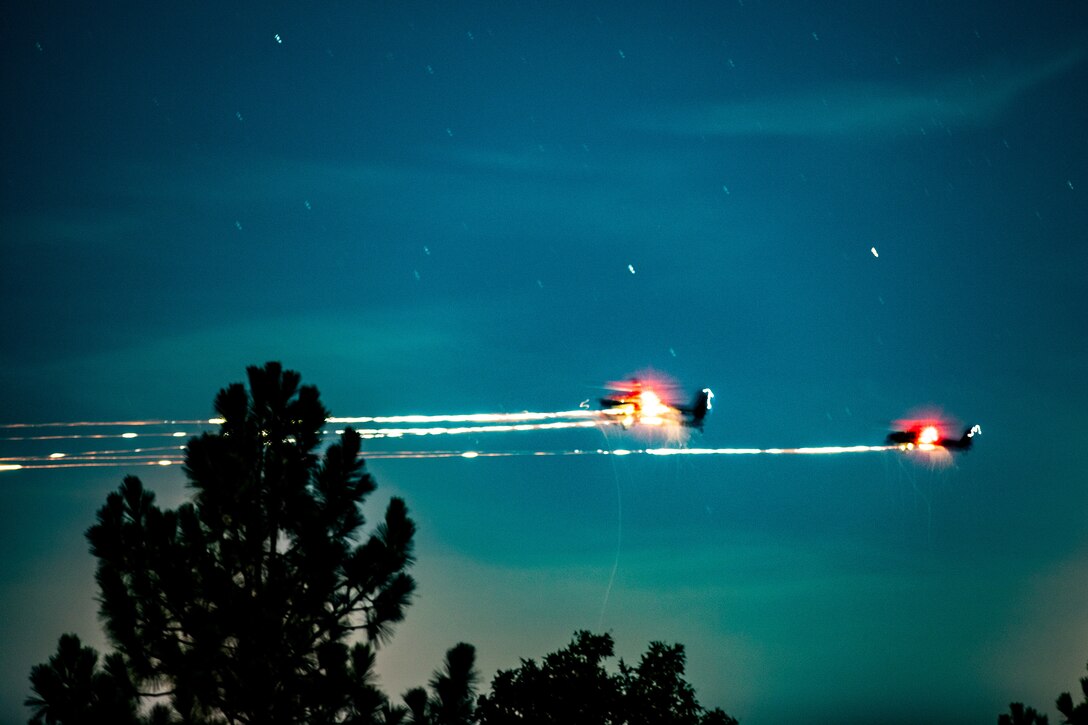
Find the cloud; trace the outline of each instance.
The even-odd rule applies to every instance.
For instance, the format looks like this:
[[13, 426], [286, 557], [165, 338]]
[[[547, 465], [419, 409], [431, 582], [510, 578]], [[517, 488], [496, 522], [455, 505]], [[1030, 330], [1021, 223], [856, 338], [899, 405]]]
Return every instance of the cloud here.
[[458, 147], [451, 149], [432, 148], [427, 150], [431, 159], [437, 162], [467, 171], [482, 171], [499, 174], [567, 179], [581, 179], [601, 175], [602, 169], [599, 159], [590, 155], [588, 151], [571, 152], [553, 148], [527, 147], [511, 150], [471, 147]]
[[679, 135], [828, 137], [845, 136], [883, 136], [917, 132], [921, 129], [955, 126], [984, 126], [993, 122], [1028, 91], [1074, 68], [1083, 60], [1084, 53], [1078, 49], [1031, 66], [965, 71], [928, 86], [912, 89], [885, 83], [853, 83], [736, 103], [721, 103], [643, 118], [637, 125], [646, 129]]

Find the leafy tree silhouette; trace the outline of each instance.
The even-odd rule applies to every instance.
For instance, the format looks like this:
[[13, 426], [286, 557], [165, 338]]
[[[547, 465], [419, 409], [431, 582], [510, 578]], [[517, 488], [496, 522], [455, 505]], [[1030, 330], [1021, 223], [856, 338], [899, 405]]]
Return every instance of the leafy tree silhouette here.
[[[248, 368], [249, 390], [237, 383], [219, 391], [214, 404], [222, 423], [218, 432], [189, 440], [184, 467], [194, 498], [176, 510], [161, 510], [137, 477], [126, 477], [118, 492], [110, 494], [87, 535], [96, 564], [101, 618], [116, 652], [106, 657], [104, 670], [97, 669], [97, 654], [70, 634], [61, 637], [57, 654], [31, 671], [33, 722], [136, 722], [138, 704], [149, 699], [160, 704], [141, 719], [152, 722], [241, 723], [396, 722], [405, 714], [389, 703], [374, 683], [374, 649], [403, 617], [415, 586], [407, 571], [412, 563], [414, 526], [403, 500], [392, 498], [380, 523], [363, 544], [356, 541], [364, 521], [359, 506], [376, 487], [360, 459], [360, 436], [349, 429], [319, 457], [319, 433], [328, 415], [314, 386], [300, 386], [300, 375], [272, 363]], [[366, 641], [348, 645], [357, 630]]]
[[447, 651], [443, 667], [434, 673], [429, 683], [431, 695], [423, 688], [413, 688], [404, 694], [406, 723], [410, 725], [469, 725], [475, 722], [474, 710], [475, 690], [478, 674], [475, 669], [475, 649], [471, 644], [461, 643]]
[[1088, 725], [1088, 677], [1080, 678], [1080, 683], [1084, 698], [1081, 702], [1074, 705], [1072, 697], [1069, 692], [1064, 692], [1057, 698], [1056, 703], [1057, 708], [1065, 718], [1062, 722], [1067, 725]]
[[612, 637], [579, 630], [568, 647], [545, 656], [540, 666], [533, 660], [523, 660], [519, 669], [500, 671], [493, 679], [490, 693], [479, 697], [476, 714], [480, 725], [718, 725], [737, 725], [737, 721], [719, 709], [707, 710], [700, 706], [690, 685], [683, 679], [685, 659], [682, 645], [669, 646], [653, 641], [637, 666], [631, 667], [620, 661], [618, 674], [609, 674], [603, 663], [614, 654]]
[[1025, 707], [1022, 703], [1014, 702], [1009, 705], [1010, 713], [998, 715], [998, 725], [1048, 725], [1048, 716], [1038, 713], [1033, 707]]
[[[1074, 704], [1070, 693], [1064, 692], [1058, 696], [1056, 703], [1058, 710], [1064, 717], [1061, 725], [1088, 725], [1088, 676], [1080, 679], [1081, 688], [1084, 694], [1084, 701]], [[998, 715], [998, 725], [1048, 725], [1048, 717], [1038, 712], [1031, 707], [1026, 707], [1021, 703], [1010, 703], [1010, 713]]]

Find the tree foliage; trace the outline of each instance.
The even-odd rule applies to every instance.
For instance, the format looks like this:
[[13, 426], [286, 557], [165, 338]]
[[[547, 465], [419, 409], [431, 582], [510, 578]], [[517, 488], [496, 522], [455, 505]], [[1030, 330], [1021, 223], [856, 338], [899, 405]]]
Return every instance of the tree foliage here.
[[1015, 702], [1009, 705], [1010, 712], [1007, 714], [1001, 714], [998, 718], [998, 725], [1048, 725], [1048, 718], [1045, 714], [1041, 714], [1031, 707], [1027, 707], [1021, 703]]
[[413, 688], [402, 696], [406, 706], [403, 710], [406, 725], [470, 725], [475, 722], [475, 686], [479, 676], [475, 668], [475, 647], [466, 643], [460, 643], [447, 651], [442, 669], [435, 671], [429, 683], [430, 693], [423, 687]]
[[655, 641], [633, 668], [620, 661], [617, 674], [608, 672], [603, 663], [615, 654], [611, 635], [579, 631], [568, 647], [545, 656], [539, 665], [533, 660], [523, 660], [519, 669], [499, 671], [492, 682], [490, 693], [479, 697], [477, 708], [477, 721], [482, 725], [734, 725], [738, 722], [719, 709], [707, 710], [698, 703], [691, 685], [684, 680], [685, 657], [682, 645], [669, 646]]
[[[1075, 705], [1071, 693], [1063, 692], [1056, 700], [1056, 705], [1059, 712], [1063, 716], [1062, 725], [1088, 725], [1088, 677], [1080, 678], [1080, 683], [1083, 694], [1083, 700]], [[1021, 703], [1010, 703], [1010, 713], [998, 715], [998, 725], [1048, 725], [1049, 720], [1047, 716], [1038, 712], [1033, 707], [1026, 707]]]
[[32, 687], [37, 696], [28, 698], [24, 703], [34, 711], [30, 722], [36, 724], [110, 722], [119, 725], [137, 722], [137, 704], [133, 687], [120, 656], [115, 654], [106, 659], [104, 668], [98, 667], [99, 655], [93, 648], [82, 646], [78, 636], [66, 634], [60, 637], [57, 653], [46, 663], [33, 666], [30, 676]]
[[[299, 723], [380, 721], [391, 708], [374, 683], [374, 649], [403, 617], [415, 586], [407, 571], [411, 564], [415, 527], [402, 500], [393, 497], [373, 533], [360, 542], [361, 503], [376, 488], [360, 457], [360, 437], [349, 429], [319, 456], [319, 436], [328, 414], [313, 386], [300, 386], [300, 375], [272, 363], [248, 368], [249, 390], [237, 383], [220, 391], [214, 405], [222, 424], [217, 432], [189, 440], [184, 468], [194, 499], [175, 510], [161, 510], [137, 477], [127, 477], [117, 492], [110, 494], [87, 535], [97, 562], [100, 614], [116, 654], [108, 656], [104, 673], [95, 671], [96, 653], [62, 637], [57, 655], [30, 676], [37, 696], [28, 701], [42, 722], [84, 722], [66, 702], [106, 706], [99, 689], [127, 693], [126, 708], [138, 695], [164, 703], [152, 716], [194, 723]], [[349, 645], [354, 632], [364, 640]]]
[[1056, 700], [1056, 705], [1059, 711], [1065, 718], [1062, 722], [1067, 725], [1088, 725], [1088, 676], [1079, 679], [1083, 696], [1082, 702], [1074, 704], [1071, 694], [1064, 691]]

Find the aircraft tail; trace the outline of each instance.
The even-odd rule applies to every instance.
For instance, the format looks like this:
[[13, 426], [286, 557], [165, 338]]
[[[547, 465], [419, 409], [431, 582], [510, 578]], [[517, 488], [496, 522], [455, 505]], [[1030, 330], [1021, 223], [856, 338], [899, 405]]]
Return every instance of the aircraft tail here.
[[700, 430], [702, 430], [705, 417], [712, 408], [712, 400], [714, 396], [713, 392], [708, 388], [703, 388], [696, 396], [691, 408], [692, 420], [692, 426]]
[[981, 433], [981, 428], [978, 424], [966, 429], [959, 442], [959, 447], [963, 450], [969, 450], [972, 444], [974, 436]]

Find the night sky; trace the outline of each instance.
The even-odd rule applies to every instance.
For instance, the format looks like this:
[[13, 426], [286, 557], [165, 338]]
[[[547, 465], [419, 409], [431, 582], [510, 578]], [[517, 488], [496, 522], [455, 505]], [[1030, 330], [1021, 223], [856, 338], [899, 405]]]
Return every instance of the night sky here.
[[[1075, 688], [1088, 656], [1088, 306], [1088, 4], [1068, 2], [584, 2], [15, 2], [0, 10], [2, 78], [0, 205], [0, 423], [208, 417], [216, 390], [244, 378], [244, 366], [278, 359], [317, 386], [335, 416], [571, 409], [602, 394], [601, 385], [650, 369], [675, 380], [686, 395], [708, 385], [718, 397], [698, 446], [877, 445], [892, 421], [925, 406], [983, 428], [974, 450], [939, 468], [893, 452], [821, 457], [532, 457], [372, 461], [379, 488], [366, 507], [372, 521], [391, 495], [403, 495], [419, 525], [416, 603], [378, 658], [383, 687], [393, 696], [424, 682], [456, 641], [476, 644], [482, 677], [566, 645], [576, 628], [612, 632], [621, 656], [635, 659], [652, 639], [684, 643], [698, 699], [755, 725], [795, 722], [991, 722], [1015, 699], [1054, 714], [1053, 698]], [[187, 495], [180, 468], [20, 470], [0, 473], [0, 723], [25, 722], [29, 667], [48, 658], [66, 630], [104, 650], [84, 530], [124, 474], [135, 472], [171, 507]], [[425, 445], [546, 451], [643, 446], [635, 434], [614, 429], [497, 434]]]

